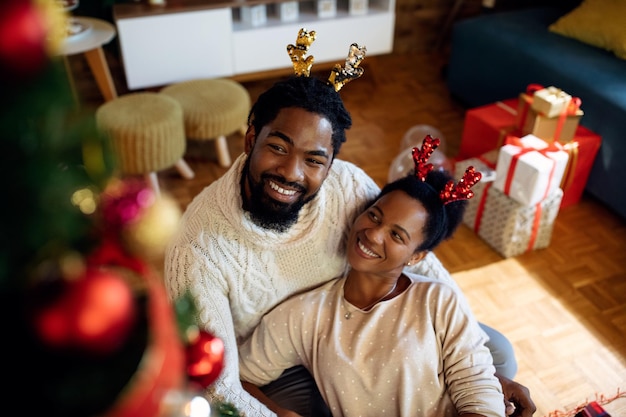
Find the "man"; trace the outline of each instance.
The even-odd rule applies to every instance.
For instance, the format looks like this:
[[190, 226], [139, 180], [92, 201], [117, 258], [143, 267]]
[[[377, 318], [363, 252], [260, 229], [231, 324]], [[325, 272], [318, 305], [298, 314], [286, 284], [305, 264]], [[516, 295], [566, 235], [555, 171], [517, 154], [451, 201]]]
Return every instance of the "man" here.
[[[345, 132], [351, 125], [351, 118], [335, 88], [316, 78], [299, 76], [279, 82], [261, 95], [250, 112], [248, 129], [245, 136], [245, 153], [238, 157], [226, 174], [203, 190], [188, 207], [182, 219], [181, 230], [167, 250], [165, 266], [165, 283], [171, 298], [177, 298], [190, 289], [198, 308], [198, 324], [224, 341], [225, 347], [225, 367], [220, 377], [208, 390], [209, 398], [231, 402], [249, 417], [274, 415], [242, 388], [239, 378], [237, 345], [250, 334], [266, 312], [292, 294], [314, 287], [341, 274], [345, 266], [344, 245], [349, 227], [368, 201], [377, 195], [380, 187], [357, 166], [335, 158], [346, 139]], [[265, 390], [266, 394], [279, 403], [286, 398], [300, 414], [319, 416], [320, 412], [309, 409], [318, 405], [308, 393], [310, 379], [303, 378], [300, 370], [290, 370]], [[535, 409], [526, 388], [501, 376], [505, 397], [516, 403], [518, 415], [531, 416]], [[413, 272], [427, 276], [454, 282], [432, 252]]]

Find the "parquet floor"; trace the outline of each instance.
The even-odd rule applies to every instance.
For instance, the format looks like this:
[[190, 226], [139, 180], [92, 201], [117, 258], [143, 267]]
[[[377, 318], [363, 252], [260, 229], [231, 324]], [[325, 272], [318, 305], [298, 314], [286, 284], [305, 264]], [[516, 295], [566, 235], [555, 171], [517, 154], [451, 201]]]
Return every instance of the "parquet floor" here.
[[[516, 380], [528, 387], [538, 408], [536, 416], [574, 416], [570, 411], [585, 401], [610, 398], [620, 389], [626, 392], [626, 222], [586, 195], [580, 203], [562, 210], [557, 218], [550, 247], [507, 259], [502, 258], [466, 227], [462, 226], [456, 235], [437, 249], [437, 254], [463, 289], [478, 319], [504, 332], [513, 343], [519, 360], [519, 372]], [[446, 61], [438, 55], [389, 55], [366, 58], [364, 77], [344, 87], [341, 93], [355, 122], [339, 157], [361, 165], [381, 186], [386, 181], [390, 164], [400, 150], [399, 146], [405, 132], [416, 124], [432, 125], [442, 132], [447, 154], [453, 157], [458, 149], [465, 109], [449, 97], [441, 75]], [[160, 185], [184, 208], [199, 191], [226, 171], [217, 166], [212, 143], [189, 143], [186, 158], [196, 175], [194, 180], [182, 180], [173, 168], [159, 173]], [[88, 72], [81, 70], [83, 64], [75, 60], [72, 65], [76, 70], [76, 84], [85, 105], [98, 104], [100, 98]], [[253, 99], [275, 80], [269, 79], [244, 82]], [[626, 416], [626, 398], [620, 398], [604, 406], [614, 416]], [[124, 79], [115, 57], [109, 57], [118, 90], [124, 94]], [[237, 156], [243, 149], [241, 136], [234, 135], [228, 139], [231, 155]], [[325, 77], [327, 72], [314, 75]]]

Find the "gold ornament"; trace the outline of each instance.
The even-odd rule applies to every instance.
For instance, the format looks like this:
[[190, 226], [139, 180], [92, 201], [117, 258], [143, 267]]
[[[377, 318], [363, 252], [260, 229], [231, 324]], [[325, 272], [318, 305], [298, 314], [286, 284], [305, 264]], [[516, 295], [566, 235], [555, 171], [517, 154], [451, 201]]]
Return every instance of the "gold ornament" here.
[[132, 253], [150, 259], [158, 259], [163, 255], [168, 242], [174, 235], [178, 228], [179, 221], [181, 217], [181, 211], [176, 201], [167, 194], [162, 194], [151, 206], [147, 207], [137, 220], [126, 226], [122, 232], [123, 239], [127, 248]]
[[295, 45], [291, 44], [287, 45], [287, 51], [291, 59], [293, 65], [294, 71], [297, 76], [303, 76], [308, 77], [310, 74], [310, 70], [314, 61], [314, 57], [312, 56], [305, 57], [309, 48], [316, 38], [316, 31], [308, 31], [304, 28], [300, 28]]
[[50, 56], [54, 56], [60, 53], [62, 44], [67, 36], [66, 30], [69, 18], [67, 13], [63, 8], [59, 1], [43, 0], [36, 0], [34, 3], [38, 8], [45, 21], [47, 27], [46, 44], [46, 50]]

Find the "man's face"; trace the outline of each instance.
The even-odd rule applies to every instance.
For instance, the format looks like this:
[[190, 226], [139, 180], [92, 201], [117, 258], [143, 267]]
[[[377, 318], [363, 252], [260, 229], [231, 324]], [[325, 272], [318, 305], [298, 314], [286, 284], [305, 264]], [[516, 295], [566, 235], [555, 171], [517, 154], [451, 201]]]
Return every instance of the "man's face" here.
[[285, 231], [296, 222], [301, 208], [317, 194], [330, 169], [333, 156], [332, 137], [332, 127], [329, 121], [317, 114], [298, 108], [285, 108], [280, 111], [275, 120], [262, 128], [258, 135], [252, 126], [246, 134], [245, 149], [249, 156], [243, 171], [244, 208], [250, 212], [255, 222], [265, 228], [281, 231]]

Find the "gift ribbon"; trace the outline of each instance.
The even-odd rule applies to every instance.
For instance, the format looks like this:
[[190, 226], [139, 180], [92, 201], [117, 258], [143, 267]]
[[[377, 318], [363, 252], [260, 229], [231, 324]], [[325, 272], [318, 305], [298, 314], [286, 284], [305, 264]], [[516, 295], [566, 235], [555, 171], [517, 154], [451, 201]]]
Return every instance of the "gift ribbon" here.
[[[535, 207], [535, 216], [533, 220], [530, 236], [526, 251], [531, 251], [534, 247], [541, 223], [542, 211], [542, 202], [538, 202]], [[493, 182], [489, 182], [485, 187], [480, 199], [478, 206], [473, 228], [475, 233], [478, 234], [480, 229], [481, 223], [483, 216], [489, 189], [492, 186]]]
[[[582, 104], [580, 97], [572, 97], [568, 105], [563, 108], [559, 116], [553, 138], [554, 142], [560, 139], [562, 131], [568, 116], [575, 116], [578, 112]], [[523, 104], [518, 121], [518, 128], [523, 132], [526, 120], [527, 119], [529, 110], [534, 97], [534, 93], [544, 88], [541, 84], [529, 84], [526, 89], [526, 96], [522, 98]]]
[[482, 155], [478, 157], [478, 160], [485, 164], [487, 167], [491, 169], [495, 169], [496, 167], [496, 163], [484, 157], [484, 155]]
[[547, 186], [546, 186], [542, 200], [546, 198], [550, 190], [556, 166], [556, 162], [546, 154], [549, 152], [558, 152], [563, 147], [559, 144], [554, 142], [547, 147], [539, 150], [534, 148], [525, 146], [519, 138], [511, 137], [507, 142], [507, 143], [521, 148], [520, 152], [513, 156], [505, 179], [504, 192], [506, 195], [510, 195], [510, 191], [517, 163], [520, 157], [531, 152], [537, 152], [551, 161], [552, 166], [550, 172]]
[[564, 126], [568, 116], [575, 116], [580, 108], [581, 104], [581, 99], [573, 96], [569, 104], [563, 108], [559, 116], [559, 117], [553, 138], [554, 141], [559, 141], [561, 134], [562, 130]]
[[536, 239], [539, 229], [541, 222], [542, 210], [541, 201], [535, 205], [535, 216], [534, 218], [528, 245], [527, 247], [527, 251], [531, 251], [534, 247]]
[[579, 154], [579, 146], [578, 142], [574, 141], [563, 146], [563, 149], [569, 154], [568, 161], [560, 186], [560, 188], [564, 191], [570, 188], [570, 187], [574, 181], [576, 168], [577, 166]]
[[486, 202], [488, 191], [491, 186], [494, 182], [490, 182], [486, 184], [486, 185], [480, 199], [474, 224], [474, 233], [478, 234], [480, 227], [483, 214]]
[[524, 124], [527, 117], [534, 93], [544, 88], [541, 84], [529, 84], [526, 89], [525, 94], [529, 97], [524, 97], [524, 102], [520, 116], [518, 120], [518, 128], [523, 131]]

